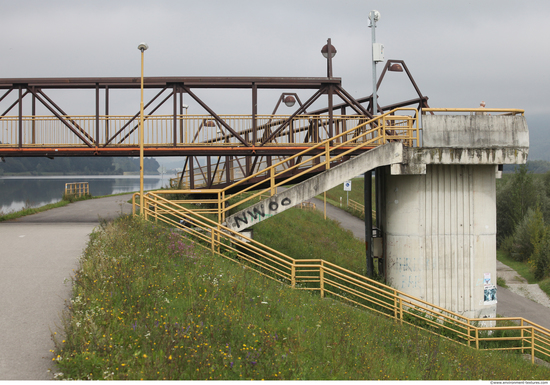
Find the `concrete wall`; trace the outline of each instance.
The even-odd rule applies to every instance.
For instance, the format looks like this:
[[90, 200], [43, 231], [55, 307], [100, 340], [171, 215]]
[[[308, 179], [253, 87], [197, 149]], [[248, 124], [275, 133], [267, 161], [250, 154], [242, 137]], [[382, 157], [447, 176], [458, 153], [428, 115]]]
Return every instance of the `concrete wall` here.
[[496, 208], [495, 165], [427, 165], [425, 175], [392, 175], [387, 167], [385, 178], [385, 188], [386, 194], [384, 230], [387, 279], [392, 287], [442, 307], [470, 317], [496, 316], [496, 303], [488, 305], [484, 303], [484, 278], [490, 277], [492, 285], [496, 285]]
[[527, 124], [524, 116], [520, 115], [513, 116], [493, 115], [422, 115], [422, 146], [430, 148], [441, 148], [445, 147], [462, 148], [495, 148], [502, 147], [529, 148], [529, 136]]

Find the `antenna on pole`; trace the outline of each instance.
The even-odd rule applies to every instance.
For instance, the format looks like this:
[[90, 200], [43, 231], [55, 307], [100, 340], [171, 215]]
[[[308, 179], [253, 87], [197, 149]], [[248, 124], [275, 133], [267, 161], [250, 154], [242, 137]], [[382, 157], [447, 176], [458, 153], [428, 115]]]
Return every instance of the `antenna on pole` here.
[[376, 115], [378, 111], [377, 106], [376, 71], [376, 63], [384, 60], [383, 52], [383, 48], [384, 48], [382, 44], [376, 44], [376, 38], [375, 34], [376, 26], [376, 22], [381, 19], [381, 14], [376, 10], [374, 10], [369, 13], [369, 16], [372, 40], [372, 63], [373, 85], [373, 94], [372, 107], [373, 115]]

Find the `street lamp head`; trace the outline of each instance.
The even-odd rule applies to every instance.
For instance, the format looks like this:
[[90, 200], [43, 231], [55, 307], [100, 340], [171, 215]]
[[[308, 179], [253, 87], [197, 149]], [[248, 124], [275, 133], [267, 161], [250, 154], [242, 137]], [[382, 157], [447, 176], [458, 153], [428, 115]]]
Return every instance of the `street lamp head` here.
[[381, 19], [381, 15], [379, 11], [375, 10], [374, 10], [369, 13], [369, 19], [371, 22], [372, 23], [379, 21]]
[[[327, 43], [326, 45], [324, 45], [321, 51], [322, 55], [326, 58], [328, 58], [328, 54], [329, 46]], [[331, 58], [333, 58], [337, 52], [336, 48], [331, 44], [330, 47], [331, 54]]]
[[288, 107], [292, 107], [294, 105], [296, 101], [294, 97], [290, 95], [288, 96], [286, 96], [283, 100], [284, 104]]
[[403, 68], [400, 64], [396, 63], [393, 63], [388, 69], [388, 71], [397, 72], [403, 72]]
[[138, 45], [138, 49], [142, 52], [143, 52], [148, 49], [148, 45], [144, 42], [143, 42]]

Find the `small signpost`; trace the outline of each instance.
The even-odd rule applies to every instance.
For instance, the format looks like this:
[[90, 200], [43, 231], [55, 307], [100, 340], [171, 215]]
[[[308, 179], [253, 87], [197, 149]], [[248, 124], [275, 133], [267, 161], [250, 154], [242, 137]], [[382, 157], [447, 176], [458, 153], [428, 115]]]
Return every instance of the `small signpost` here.
[[349, 191], [351, 191], [351, 180], [347, 180], [349, 181], [344, 182], [344, 191], [346, 191], [347, 198], [347, 202], [346, 203], [348, 207], [349, 205]]

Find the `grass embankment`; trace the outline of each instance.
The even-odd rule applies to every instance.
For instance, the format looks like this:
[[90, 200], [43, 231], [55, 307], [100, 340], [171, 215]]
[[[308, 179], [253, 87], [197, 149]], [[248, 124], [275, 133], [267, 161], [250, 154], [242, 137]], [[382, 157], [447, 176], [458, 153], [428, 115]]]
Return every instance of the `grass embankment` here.
[[400, 326], [392, 321], [305, 291], [291, 289], [232, 262], [211, 255], [191, 241], [183, 240], [167, 228], [135, 218], [125, 217], [95, 230], [81, 261], [81, 268], [75, 276], [72, 301], [65, 322], [65, 341], [58, 341], [55, 353], [57, 378], [72, 379], [285, 379], [350, 379], [365, 380], [386, 379], [467, 380], [550, 379], [550, 369], [531, 365], [519, 356], [473, 350], [410, 327]]
[[0, 210], [0, 222], [10, 220], [16, 219], [21, 217], [38, 213], [52, 209], [66, 206], [70, 203], [83, 200], [92, 199], [91, 195], [84, 195], [80, 197], [71, 196], [67, 196], [63, 195], [62, 200], [58, 202], [53, 203], [38, 207], [32, 207], [28, 202], [22, 210], [4, 213]]
[[364, 275], [366, 271], [365, 254], [365, 243], [355, 237], [351, 231], [342, 229], [337, 221], [328, 218], [324, 219], [323, 214], [317, 211], [310, 211], [293, 208], [266, 221], [261, 222], [253, 226], [255, 240], [266, 245], [295, 259], [324, 259], [354, 272]]

